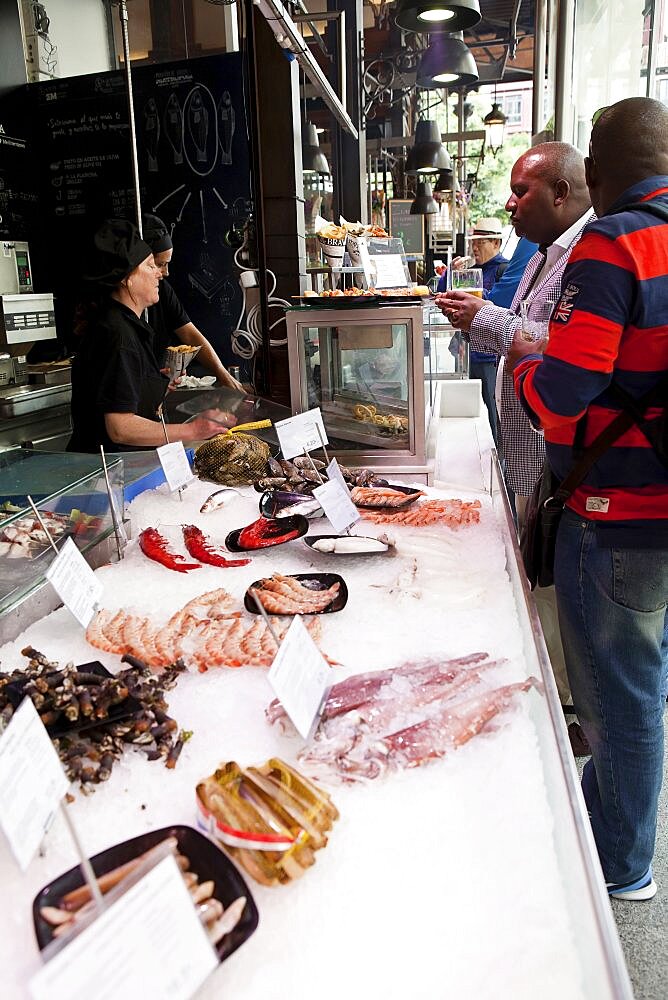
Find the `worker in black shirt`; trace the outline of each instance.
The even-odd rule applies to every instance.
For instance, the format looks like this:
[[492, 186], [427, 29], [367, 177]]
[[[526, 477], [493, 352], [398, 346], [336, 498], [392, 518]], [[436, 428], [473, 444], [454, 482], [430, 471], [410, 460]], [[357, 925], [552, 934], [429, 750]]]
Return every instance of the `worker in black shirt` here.
[[217, 380], [220, 385], [244, 392], [243, 386], [229, 374], [210, 343], [192, 322], [167, 279], [173, 252], [173, 245], [170, 233], [162, 220], [154, 215], [146, 214], [143, 220], [143, 237], [153, 252], [155, 262], [160, 270], [163, 279], [160, 288], [158, 304], [150, 307], [148, 320], [155, 333], [155, 351], [158, 362], [162, 363], [166, 348], [181, 343], [201, 348], [197, 359]]
[[[141, 318], [144, 310], [157, 302], [161, 277], [150, 248], [140, 237], [136, 228], [125, 220], [107, 220], [96, 233], [85, 280], [90, 290], [83, 326], [81, 343], [72, 366], [72, 406], [73, 434], [68, 446], [69, 451], [96, 452], [101, 444], [113, 451], [144, 449], [164, 444], [165, 440], [158, 414], [169, 381], [161, 371], [154, 353], [152, 328]], [[230, 426], [236, 421], [231, 415], [219, 413], [214, 421], [201, 415], [189, 423], [169, 426], [169, 440], [188, 442], [203, 440], [221, 432], [223, 422]]]

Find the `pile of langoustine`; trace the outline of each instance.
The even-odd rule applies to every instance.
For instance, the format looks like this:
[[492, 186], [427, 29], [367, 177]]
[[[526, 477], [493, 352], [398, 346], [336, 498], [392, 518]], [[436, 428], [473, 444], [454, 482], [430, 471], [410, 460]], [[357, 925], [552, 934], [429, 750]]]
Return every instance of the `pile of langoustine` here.
[[[173, 615], [166, 624], [157, 625], [152, 618], [139, 616], [125, 609], [115, 612], [100, 610], [86, 629], [86, 640], [96, 648], [122, 656], [132, 655], [155, 670], [180, 661], [196, 667], [203, 673], [210, 667], [270, 666], [277, 650], [273, 636], [262, 618], [247, 619], [238, 608], [238, 603], [226, 590], [219, 588], [196, 597]], [[273, 629], [280, 642], [290, 624], [278, 619], [271, 619]], [[314, 640], [319, 636], [319, 622], [312, 620], [307, 625]]]
[[[520, 693], [542, 686], [536, 678], [497, 687], [489, 686], [487, 675], [507, 661], [490, 659], [486, 653], [474, 653], [457, 659], [443, 660], [428, 659], [406, 663], [396, 668], [354, 675], [334, 685], [328, 694], [314, 740], [298, 756], [309, 773], [317, 777], [334, 777], [347, 782], [373, 779], [388, 771], [414, 767], [454, 751], [484, 730], [495, 716], [509, 708]], [[287, 714], [276, 698], [265, 711], [269, 722], [289, 726]]]
[[[420, 527], [440, 523], [455, 529], [464, 525], [479, 524], [481, 503], [477, 500], [467, 501], [456, 499], [439, 499], [423, 500], [409, 506], [405, 495], [391, 490], [380, 490], [373, 488], [357, 488], [352, 491], [351, 497], [356, 504], [364, 506], [369, 505], [378, 509], [361, 509], [360, 513], [363, 518], [379, 524], [389, 523], [414, 527]], [[418, 497], [425, 494], [415, 493]]]

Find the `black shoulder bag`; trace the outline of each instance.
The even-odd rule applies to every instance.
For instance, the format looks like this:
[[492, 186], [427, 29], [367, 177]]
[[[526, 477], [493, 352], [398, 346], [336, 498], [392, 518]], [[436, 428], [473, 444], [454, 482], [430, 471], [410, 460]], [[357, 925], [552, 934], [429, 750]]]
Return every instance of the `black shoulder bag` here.
[[[590, 469], [605, 451], [636, 422], [643, 428], [644, 412], [657, 401], [663, 401], [665, 418], [665, 394], [668, 389], [668, 375], [664, 375], [654, 387], [641, 397], [629, 404], [625, 392], [617, 394], [623, 409], [582, 454], [564, 480], [558, 485], [546, 460], [543, 471], [527, 503], [525, 520], [520, 539], [520, 548], [525, 569], [531, 588], [551, 586], [554, 582], [554, 561], [556, 541], [559, 524], [566, 502], [574, 491], [583, 481]], [[583, 433], [584, 425], [581, 419], [576, 432], [575, 451], [578, 435]], [[659, 457], [663, 460], [661, 452], [649, 437]]]

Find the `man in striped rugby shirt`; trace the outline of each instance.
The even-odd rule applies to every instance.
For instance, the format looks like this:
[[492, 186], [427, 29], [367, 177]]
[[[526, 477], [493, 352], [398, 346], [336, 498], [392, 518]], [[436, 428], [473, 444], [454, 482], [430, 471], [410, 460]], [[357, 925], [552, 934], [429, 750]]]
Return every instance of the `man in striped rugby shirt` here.
[[626, 900], [650, 900], [657, 891], [652, 872], [658, 801], [663, 775], [664, 739], [663, 727], [668, 669], [668, 437], [666, 409], [668, 394], [668, 109], [658, 101], [631, 97], [604, 110], [593, 126], [586, 178], [599, 220], [591, 224], [574, 250], [563, 276], [563, 292], [550, 323], [548, 343], [542, 356], [517, 337], [508, 356], [518, 396], [534, 425], [544, 428], [548, 459], [558, 479], [563, 479], [574, 465], [573, 448], [576, 426], [584, 419], [584, 448], [632, 401], [643, 399], [644, 421], [633, 423], [596, 462], [568, 501], [560, 523], [555, 560], [555, 577], [560, 625], [575, 708], [593, 752], [581, 779], [609, 895]]

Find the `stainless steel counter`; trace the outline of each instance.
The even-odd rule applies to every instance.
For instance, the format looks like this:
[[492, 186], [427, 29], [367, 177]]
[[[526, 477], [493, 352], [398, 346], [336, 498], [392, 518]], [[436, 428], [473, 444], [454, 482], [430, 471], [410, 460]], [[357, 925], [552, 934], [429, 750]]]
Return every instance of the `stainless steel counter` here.
[[7, 419], [23, 416], [71, 403], [71, 383], [59, 384], [61, 385], [34, 385], [12, 386], [5, 388], [0, 394], [0, 418]]

